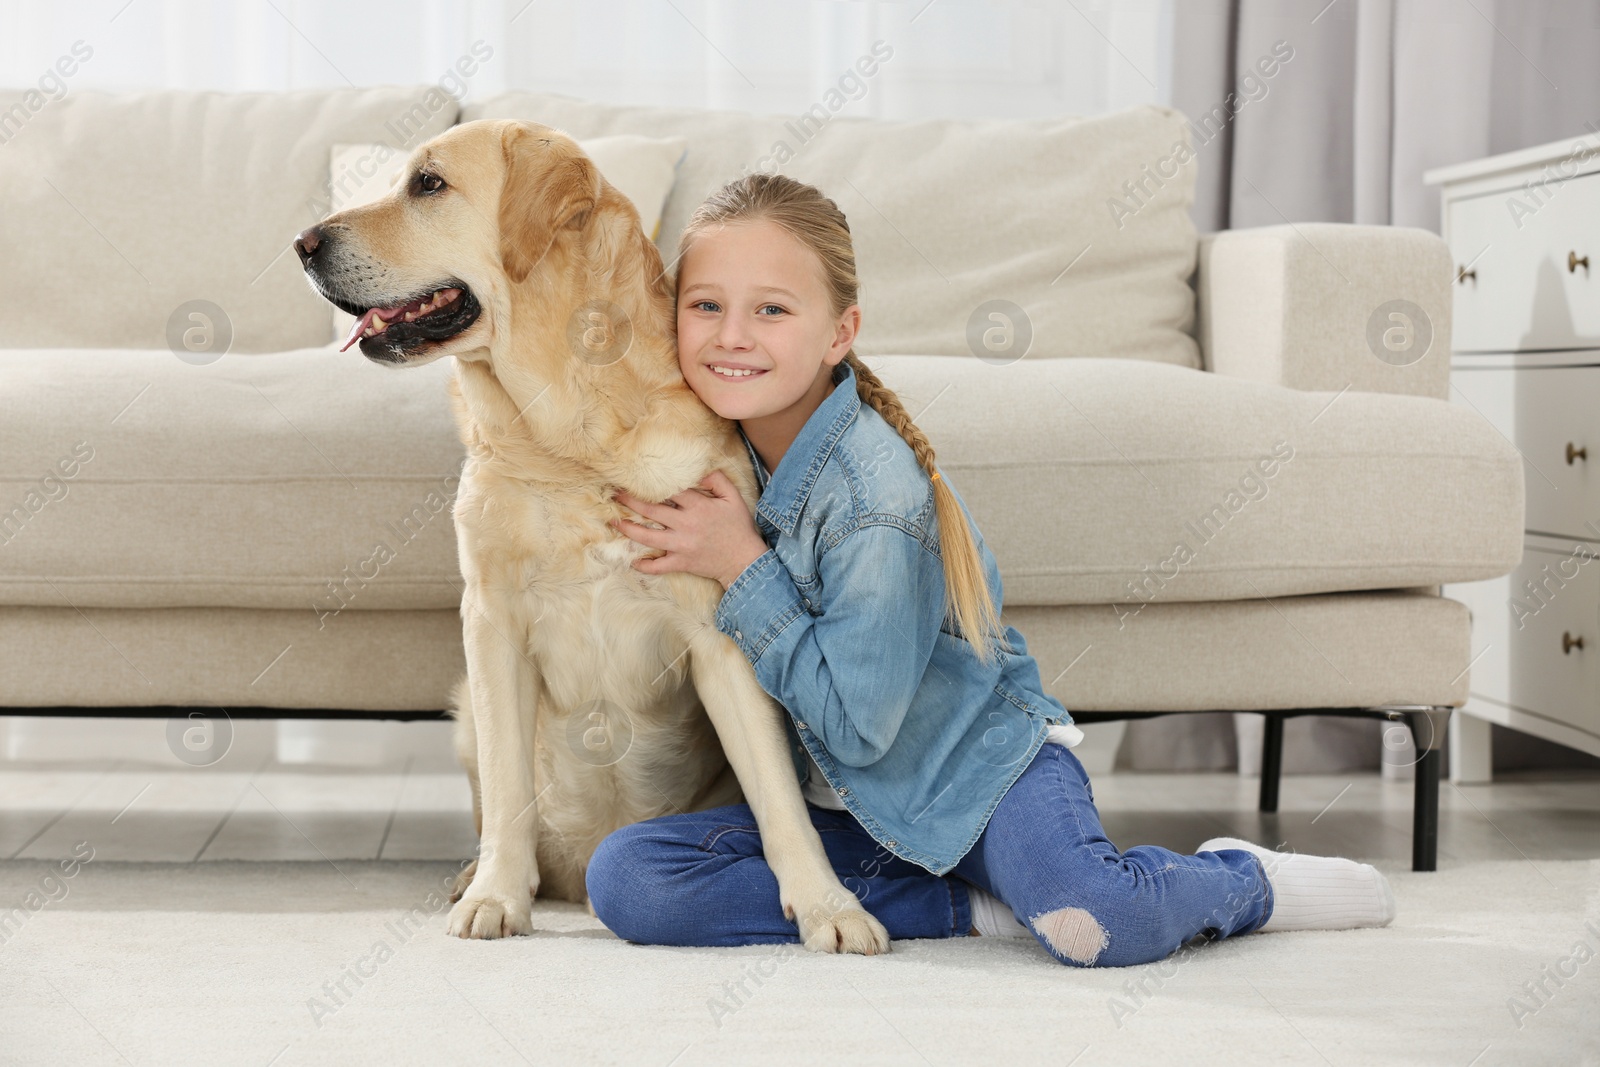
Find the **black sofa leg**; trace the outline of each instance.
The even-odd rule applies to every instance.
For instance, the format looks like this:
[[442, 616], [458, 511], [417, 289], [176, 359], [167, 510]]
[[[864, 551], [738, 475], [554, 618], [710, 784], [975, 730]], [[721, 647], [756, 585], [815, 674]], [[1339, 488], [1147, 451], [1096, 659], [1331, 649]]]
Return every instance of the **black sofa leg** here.
[[1415, 765], [1413, 837], [1413, 871], [1437, 871], [1437, 856], [1439, 795], [1443, 748], [1451, 709], [1448, 705], [1408, 713], [1408, 723], [1420, 757]]
[[1413, 871], [1436, 871], [1437, 865], [1438, 805], [1441, 752], [1435, 748], [1424, 753], [1415, 768], [1414, 822], [1413, 835]]
[[1283, 729], [1284, 719], [1282, 715], [1269, 712], [1264, 714], [1264, 730], [1262, 754], [1259, 810], [1267, 814], [1278, 811], [1283, 741]]

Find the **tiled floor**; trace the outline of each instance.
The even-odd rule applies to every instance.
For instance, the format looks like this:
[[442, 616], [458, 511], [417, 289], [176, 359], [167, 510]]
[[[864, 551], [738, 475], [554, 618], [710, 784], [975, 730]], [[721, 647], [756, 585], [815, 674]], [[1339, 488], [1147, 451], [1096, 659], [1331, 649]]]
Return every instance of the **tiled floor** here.
[[[97, 861], [463, 859], [476, 845], [467, 780], [454, 761], [447, 723], [350, 723], [313, 733], [296, 721], [238, 721], [225, 755], [208, 766], [187, 766], [168, 747], [166, 720], [0, 718], [0, 859], [61, 857], [82, 840], [92, 843]], [[1284, 776], [1279, 814], [1256, 813], [1257, 780], [1228, 773], [1123, 773], [1095, 775], [1094, 792], [1109, 837], [1122, 848], [1148, 842], [1187, 852], [1209, 836], [1227, 833], [1306, 853], [1345, 855], [1410, 869], [1412, 783], [1380, 779], [1379, 774]], [[1483, 859], [1600, 859], [1600, 773], [1575, 770], [1506, 774], [1490, 785], [1457, 786], [1446, 781], [1441, 788], [1440, 867]]]

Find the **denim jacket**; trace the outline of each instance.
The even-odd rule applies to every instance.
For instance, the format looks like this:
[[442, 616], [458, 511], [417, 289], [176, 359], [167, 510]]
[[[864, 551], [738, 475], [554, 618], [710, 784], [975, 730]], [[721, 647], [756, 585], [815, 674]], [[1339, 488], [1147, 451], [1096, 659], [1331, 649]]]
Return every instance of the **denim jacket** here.
[[[770, 478], [748, 439], [744, 438], [761, 490], [754, 519], [769, 547], [729, 585], [715, 613], [715, 625], [740, 646], [765, 690], [784, 706], [797, 774], [804, 781], [807, 751], [850, 813], [887, 850], [936, 874], [947, 873], [973, 847], [1001, 798], [1038, 752], [1049, 724], [1073, 722], [1063, 705], [1043, 692], [1039, 670], [1020, 632], [1008, 625], [996, 662], [984, 667], [944, 606], [945, 586], [932, 483], [901, 436], [858, 396], [854, 371], [845, 360], [834, 367], [832, 391], [809, 418]], [[973, 527], [997, 613], [1003, 600], [1001, 576], [990, 549]]]

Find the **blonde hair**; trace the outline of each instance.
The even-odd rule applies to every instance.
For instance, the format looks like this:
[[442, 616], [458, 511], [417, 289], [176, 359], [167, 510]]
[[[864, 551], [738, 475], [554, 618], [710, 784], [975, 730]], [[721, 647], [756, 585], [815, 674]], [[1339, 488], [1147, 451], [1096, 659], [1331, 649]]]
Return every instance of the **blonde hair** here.
[[[777, 173], [753, 172], [728, 182], [704, 201], [691, 216], [678, 242], [679, 260], [698, 235], [726, 223], [766, 220], [777, 224], [817, 255], [834, 315], [840, 315], [857, 301], [858, 281], [848, 222], [838, 206], [813, 186]], [[854, 372], [859, 397], [901, 435], [932, 482], [946, 588], [945, 607], [985, 664], [994, 661], [992, 643], [1003, 635], [979, 551], [960, 502], [936, 469], [934, 449], [894, 394], [851, 349], [844, 357]]]

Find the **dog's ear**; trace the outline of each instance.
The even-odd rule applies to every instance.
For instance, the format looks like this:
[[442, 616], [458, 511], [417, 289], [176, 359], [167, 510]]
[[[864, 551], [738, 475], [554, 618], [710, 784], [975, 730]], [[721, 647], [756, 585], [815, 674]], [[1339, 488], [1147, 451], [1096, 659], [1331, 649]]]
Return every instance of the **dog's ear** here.
[[501, 134], [506, 168], [498, 216], [503, 269], [513, 283], [520, 283], [545, 256], [563, 229], [582, 230], [593, 213], [599, 181], [598, 170], [586, 156], [569, 156], [540, 135], [537, 129], [525, 124], [511, 124]]

